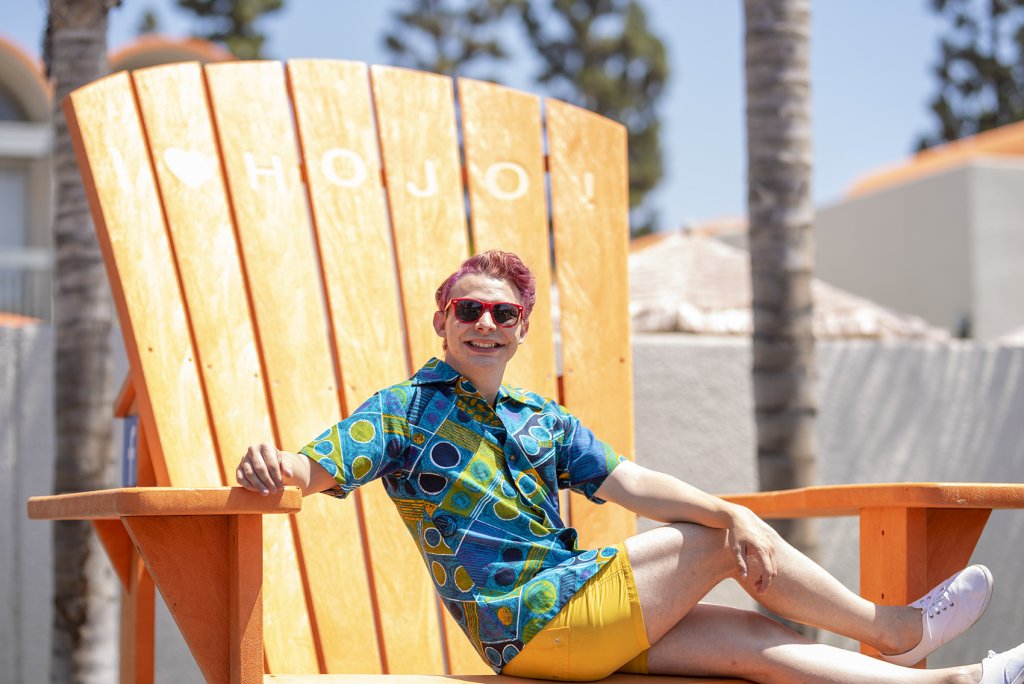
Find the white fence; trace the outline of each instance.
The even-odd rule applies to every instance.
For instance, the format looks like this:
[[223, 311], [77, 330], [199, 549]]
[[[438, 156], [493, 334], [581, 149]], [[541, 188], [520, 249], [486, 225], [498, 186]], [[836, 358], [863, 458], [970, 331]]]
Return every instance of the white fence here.
[[14, 313], [46, 320], [51, 319], [51, 301], [52, 251], [42, 248], [24, 248], [22, 249], [0, 249], [0, 312]]

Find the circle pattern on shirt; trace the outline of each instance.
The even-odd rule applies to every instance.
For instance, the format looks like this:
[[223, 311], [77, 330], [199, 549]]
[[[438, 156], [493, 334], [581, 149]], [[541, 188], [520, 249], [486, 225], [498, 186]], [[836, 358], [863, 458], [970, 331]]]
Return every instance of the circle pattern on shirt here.
[[510, 608], [506, 606], [502, 606], [497, 613], [498, 618], [501, 623], [507, 626], [511, 624], [514, 618], [514, 614]]
[[545, 580], [539, 580], [531, 583], [524, 592], [523, 599], [526, 606], [534, 613], [543, 613], [551, 609], [555, 604], [557, 597], [557, 590], [555, 586], [551, 581]]
[[463, 566], [459, 566], [455, 571], [454, 576], [455, 585], [460, 591], [465, 592], [470, 590], [475, 585], [469, 574]]
[[334, 445], [332, 441], [328, 440], [323, 441], [319, 442], [314, 446], [314, 450], [321, 456], [327, 456], [334, 452]]
[[363, 479], [370, 471], [372, 467], [372, 460], [365, 456], [359, 456], [354, 459], [352, 466], [353, 475], [357, 479]]
[[334, 478], [337, 474], [338, 470], [337, 466], [334, 461], [329, 458], [325, 457], [318, 460], [318, 463]]
[[349, 434], [350, 438], [359, 443], [368, 443], [373, 440], [376, 432], [373, 424], [367, 420], [357, 420], [349, 427]]
[[488, 660], [494, 667], [498, 667], [502, 664], [502, 660], [500, 655], [497, 650], [492, 647], [485, 647], [485, 654]]
[[425, 543], [431, 548], [437, 547], [442, 542], [442, 537], [439, 531], [433, 527], [429, 527], [424, 531], [423, 535]]
[[447, 580], [447, 574], [445, 569], [442, 564], [437, 561], [432, 561], [431, 566], [431, 570], [434, 578], [438, 586], [443, 586]]
[[444, 468], [452, 468], [456, 466], [461, 458], [458, 450], [453, 444], [441, 441], [434, 445], [430, 451], [430, 460], [439, 467]]
[[499, 519], [508, 521], [514, 519], [519, 516], [519, 511], [513, 502], [506, 500], [498, 500], [493, 506], [494, 513]]
[[420, 487], [425, 493], [433, 495], [439, 493], [444, 490], [448, 483], [448, 479], [435, 473], [421, 473], [418, 478], [418, 482]]

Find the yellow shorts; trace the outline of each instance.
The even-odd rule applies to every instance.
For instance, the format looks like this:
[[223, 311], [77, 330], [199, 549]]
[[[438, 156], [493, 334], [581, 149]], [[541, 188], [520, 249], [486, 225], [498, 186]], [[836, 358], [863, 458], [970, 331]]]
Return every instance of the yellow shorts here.
[[631, 567], [624, 545], [619, 544], [617, 555], [581, 588], [549, 623], [526, 644], [521, 652], [502, 670], [502, 674], [521, 677], [573, 681], [591, 681], [601, 679], [616, 671], [647, 674], [646, 660], [649, 647], [642, 612]]

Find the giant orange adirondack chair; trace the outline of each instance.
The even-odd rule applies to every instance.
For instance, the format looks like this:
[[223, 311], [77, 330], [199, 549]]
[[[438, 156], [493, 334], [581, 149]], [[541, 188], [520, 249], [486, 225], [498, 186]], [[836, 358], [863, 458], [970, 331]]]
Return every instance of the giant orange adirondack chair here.
[[[472, 80], [459, 80], [457, 128], [452, 80], [437, 75], [349, 62], [302, 60], [160, 67], [111, 76], [74, 92], [65, 103], [132, 366], [116, 412], [139, 416], [139, 487], [32, 499], [28, 511], [35, 518], [93, 520], [124, 585], [121, 679], [140, 682], [152, 680], [154, 582], [207, 679], [214, 682], [286, 681], [286, 674], [356, 673], [351, 680], [434, 681], [405, 675], [452, 675], [444, 681], [497, 681], [435, 600], [430, 578], [395, 509], [377, 483], [344, 503], [317, 495], [301, 501], [297, 489], [264, 498], [226, 485], [247, 444], [265, 440], [295, 450], [380, 387], [402, 380], [440, 348], [430, 324], [435, 286], [471, 252], [496, 247], [519, 252], [537, 273], [540, 293], [528, 340], [509, 370], [509, 380], [559, 399], [615, 448], [630, 455], [633, 443], [632, 376], [628, 325], [626, 134], [620, 125], [566, 104]], [[992, 507], [1024, 505], [1024, 492], [1011, 486], [897, 485], [809, 490], [735, 498], [770, 516], [862, 514], [862, 591], [872, 597], [901, 603], [966, 562]], [[567, 512], [585, 544], [617, 542], [634, 531], [635, 521], [622, 511], [571, 500]], [[547, 292], [554, 282], [560, 293], [560, 330], [554, 330]]]

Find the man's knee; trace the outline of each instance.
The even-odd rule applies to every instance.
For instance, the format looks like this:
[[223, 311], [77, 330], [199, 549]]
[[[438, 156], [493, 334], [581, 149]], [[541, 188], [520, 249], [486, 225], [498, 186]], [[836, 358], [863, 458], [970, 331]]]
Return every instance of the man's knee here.
[[687, 523], [672, 523], [668, 526], [681, 535], [682, 543], [686, 546], [699, 549], [700, 555], [710, 563], [716, 563], [724, 574], [728, 574], [735, 565], [735, 556], [729, 544], [728, 533], [724, 529], [708, 527], [694, 523]]

